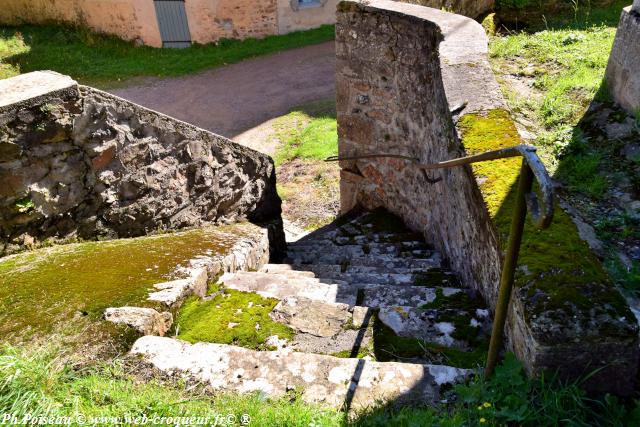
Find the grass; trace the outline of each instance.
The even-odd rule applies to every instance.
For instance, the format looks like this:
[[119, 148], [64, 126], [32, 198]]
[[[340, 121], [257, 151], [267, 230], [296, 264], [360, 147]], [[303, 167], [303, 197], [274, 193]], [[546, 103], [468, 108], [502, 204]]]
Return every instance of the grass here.
[[[620, 182], [631, 182], [631, 187], [640, 188], [640, 177], [637, 166], [619, 155], [625, 144], [633, 141], [610, 140], [602, 124], [593, 124], [592, 120], [604, 109], [615, 111], [608, 120], [622, 121], [628, 116], [612, 105], [603, 79], [622, 8], [628, 6], [628, 0], [614, 0], [610, 7], [588, 7], [589, 3], [579, 2], [575, 13], [539, 14], [537, 22], [530, 21], [528, 30], [519, 32], [506, 31], [490, 40], [491, 58], [496, 74], [507, 77], [503, 82], [508, 104], [522, 123], [526, 123], [529, 130], [538, 136], [534, 142], [538, 147], [548, 168], [563, 185], [560, 190], [566, 199], [577, 206], [587, 222], [595, 224], [600, 238], [604, 240], [609, 259], [604, 263], [609, 274], [623, 287], [636, 289], [634, 267], [626, 271], [613, 267], [618, 265], [615, 246], [621, 241], [633, 246], [634, 236], [627, 233], [628, 227], [600, 227], [600, 223], [622, 219], [609, 217], [618, 215], [607, 206], [614, 191]], [[516, 92], [509, 87], [514, 78], [531, 87], [528, 93]]]
[[436, 408], [413, 408], [373, 407], [370, 412], [349, 419], [343, 413], [302, 402], [296, 393], [271, 401], [258, 394], [233, 395], [221, 393], [212, 394], [201, 387], [175, 379], [170, 382], [163, 378], [143, 380], [131, 373], [133, 362], [117, 359], [112, 362], [77, 368], [53, 347], [19, 348], [5, 346], [0, 349], [0, 414], [11, 414], [19, 421], [36, 417], [70, 417], [72, 426], [79, 425], [78, 419], [95, 420], [85, 425], [115, 425], [114, 419], [127, 417], [129, 426], [136, 417], [207, 417], [212, 425], [217, 416], [227, 417], [230, 413], [239, 420], [248, 415], [252, 426], [426, 426], [502, 426], [507, 425], [530, 426], [631, 426], [640, 424], [640, 408], [633, 401], [625, 402], [610, 396], [599, 398], [587, 397], [577, 384], [561, 384], [551, 376], [529, 381], [517, 359], [509, 355], [490, 380], [475, 378], [469, 384], [457, 386], [454, 391], [460, 398]]
[[6, 78], [22, 73], [39, 70], [52, 70], [69, 75], [81, 83], [100, 87], [111, 86], [121, 81], [135, 77], [148, 76], [164, 77], [190, 74], [206, 69], [233, 63], [257, 56], [328, 41], [334, 39], [334, 26], [325, 25], [320, 28], [260, 39], [234, 40], [221, 40], [218, 44], [196, 45], [186, 49], [158, 49], [144, 46], [140, 47], [112, 36], [95, 33], [84, 29], [64, 26], [34, 26], [0, 27], [0, 78]]
[[226, 290], [210, 300], [204, 301], [194, 297], [186, 301], [179, 311], [176, 321], [178, 328], [178, 338], [194, 343], [199, 342], [208, 342], [224, 344], [231, 344], [253, 349], [264, 349], [264, 343], [268, 337], [276, 335], [281, 339], [293, 339], [294, 332], [289, 328], [271, 319], [269, 314], [277, 304], [278, 300], [271, 298], [264, 298], [256, 294], [231, 290]]
[[337, 125], [334, 106], [321, 103], [312, 111], [298, 110], [280, 118], [274, 125], [276, 132], [275, 136], [281, 143], [274, 157], [276, 166], [298, 159], [305, 161], [321, 161], [328, 157], [338, 153], [338, 142]]

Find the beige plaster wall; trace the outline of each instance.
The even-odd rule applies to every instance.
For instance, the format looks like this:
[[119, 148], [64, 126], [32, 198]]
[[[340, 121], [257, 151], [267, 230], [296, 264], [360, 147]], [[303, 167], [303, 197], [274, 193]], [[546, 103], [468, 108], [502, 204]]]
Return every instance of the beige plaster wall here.
[[139, 39], [147, 45], [160, 47], [162, 45], [154, 7], [152, 0], [10, 0], [2, 0], [2, 7], [0, 7], [0, 24], [10, 24], [33, 23], [40, 24], [50, 22], [65, 22], [73, 24], [83, 24], [98, 31], [116, 35], [127, 40]]
[[277, 34], [278, 30], [277, 21], [277, 0], [186, 0], [186, 8], [192, 40], [198, 43], [211, 43], [223, 38], [235, 38], [242, 39], [250, 37], [260, 38], [268, 35]]
[[326, 24], [333, 24], [336, 20], [336, 9], [338, 0], [321, 0], [321, 5], [317, 6], [297, 9], [292, 4], [292, 0], [278, 0], [278, 34], [284, 34], [295, 31], [314, 28]]

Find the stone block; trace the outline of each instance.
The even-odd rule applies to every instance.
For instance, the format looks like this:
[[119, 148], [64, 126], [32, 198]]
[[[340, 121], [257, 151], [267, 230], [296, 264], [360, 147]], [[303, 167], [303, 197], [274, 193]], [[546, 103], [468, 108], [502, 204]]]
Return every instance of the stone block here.
[[166, 312], [160, 313], [155, 310], [150, 308], [130, 307], [120, 307], [118, 308], [108, 308], [105, 310], [104, 317], [105, 320], [116, 324], [125, 325], [133, 328], [140, 333], [144, 335], [151, 335], [164, 336], [167, 331], [171, 328], [173, 321], [172, 313]]
[[640, 111], [640, 12], [637, 0], [634, 4], [635, 10], [628, 7], [623, 10], [606, 71], [605, 80], [614, 101], [632, 114]]

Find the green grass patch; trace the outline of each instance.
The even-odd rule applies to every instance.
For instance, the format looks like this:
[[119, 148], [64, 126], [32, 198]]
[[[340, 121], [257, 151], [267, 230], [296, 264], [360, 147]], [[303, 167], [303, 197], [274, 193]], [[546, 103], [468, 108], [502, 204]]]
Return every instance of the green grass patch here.
[[115, 37], [96, 33], [80, 28], [61, 26], [34, 26], [0, 27], [0, 79], [23, 73], [40, 70], [52, 70], [69, 75], [81, 83], [100, 87], [111, 86], [120, 81], [135, 77], [146, 76], [164, 77], [185, 75], [207, 69], [237, 62], [250, 58], [285, 50], [333, 40], [335, 31], [333, 26], [326, 25], [316, 29], [258, 39], [236, 40], [221, 40], [218, 44], [196, 45], [186, 49], [160, 49], [143, 46], [139, 47]]
[[[534, 87], [543, 92], [543, 98], [536, 106], [536, 114], [539, 120], [551, 131], [558, 127], [577, 123], [584, 113], [586, 108], [600, 90], [616, 30], [615, 27], [597, 26], [580, 30], [570, 29], [547, 30], [533, 33], [518, 33], [492, 39], [490, 46], [491, 58], [533, 64]], [[496, 67], [500, 68], [501, 63], [497, 60]]]
[[338, 151], [338, 145], [337, 124], [335, 116], [322, 116], [315, 117], [303, 111], [295, 111], [283, 117], [275, 124], [277, 130], [276, 137], [282, 142], [274, 157], [275, 162], [277, 166], [298, 159], [309, 161], [320, 161], [330, 156], [336, 155]]
[[[57, 358], [57, 353], [49, 349], [29, 351], [6, 347], [0, 350], [0, 413], [12, 414], [20, 420], [27, 416], [67, 416], [75, 420], [80, 415], [87, 419], [87, 425], [118, 425], [108, 417], [129, 417], [133, 419], [145, 415], [149, 418], [160, 417], [207, 417], [211, 421], [202, 425], [226, 425], [227, 415], [234, 414], [238, 421], [232, 425], [239, 425], [243, 415], [247, 414], [251, 420], [250, 426], [336, 426], [343, 422], [345, 416], [335, 411], [307, 404], [288, 396], [281, 399], [268, 400], [259, 394], [234, 395], [218, 393], [214, 396], [192, 388], [188, 392], [184, 382], [164, 383], [157, 381], [143, 382], [129, 373], [131, 368], [119, 360], [86, 368], [81, 371], [74, 370], [71, 365]], [[88, 422], [91, 417], [107, 417], [104, 422], [95, 424]], [[175, 422], [164, 421], [164, 425], [179, 425]], [[121, 425], [135, 425], [132, 420]], [[83, 425], [72, 421], [71, 426]], [[216, 424], [216, 415], [222, 416]]]
[[178, 328], [178, 338], [191, 342], [208, 342], [224, 344], [231, 344], [253, 349], [265, 349], [264, 345], [266, 338], [277, 334], [280, 338], [291, 339], [294, 334], [293, 330], [271, 319], [269, 314], [277, 304], [278, 300], [270, 298], [263, 298], [257, 294], [230, 290], [226, 290], [208, 301], [203, 301], [198, 298], [192, 298], [186, 301], [179, 312], [176, 321]]

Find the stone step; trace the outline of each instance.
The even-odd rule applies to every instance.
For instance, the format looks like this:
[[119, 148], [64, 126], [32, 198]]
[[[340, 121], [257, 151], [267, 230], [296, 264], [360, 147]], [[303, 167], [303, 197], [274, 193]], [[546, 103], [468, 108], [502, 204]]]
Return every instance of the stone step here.
[[491, 324], [488, 316], [471, 316], [466, 310], [450, 309], [424, 309], [412, 307], [381, 307], [377, 315], [380, 322], [390, 328], [396, 336], [417, 339], [427, 342], [466, 351], [472, 349], [474, 343], [486, 336]]
[[330, 303], [298, 297], [286, 297], [278, 303], [270, 314], [272, 319], [289, 327], [295, 331], [296, 335], [292, 344], [294, 349], [299, 350], [302, 344], [305, 351], [331, 354], [348, 350], [364, 348], [368, 346], [372, 333], [364, 330], [372, 327], [376, 319], [391, 329], [396, 336], [416, 339], [446, 347], [468, 350], [477, 339], [482, 337], [487, 330], [488, 316], [480, 316], [462, 309], [442, 307], [437, 309], [423, 309], [412, 306], [382, 306], [377, 310], [367, 307], [336, 303]]
[[290, 256], [304, 256], [311, 255], [315, 256], [320, 255], [334, 254], [343, 257], [365, 257], [385, 255], [394, 256], [410, 256], [418, 258], [429, 258], [433, 255], [434, 251], [430, 249], [418, 248], [406, 248], [401, 246], [384, 244], [380, 246], [368, 245], [335, 245], [331, 246], [327, 245], [310, 245], [289, 247], [286, 253]]
[[305, 275], [312, 274], [316, 277], [330, 277], [334, 274], [346, 273], [365, 274], [385, 273], [398, 274], [410, 274], [419, 273], [431, 270], [434, 268], [440, 268], [440, 266], [427, 268], [419, 267], [393, 267], [389, 268], [377, 266], [362, 266], [346, 264], [266, 264], [258, 271], [262, 272], [283, 273], [294, 271]]
[[272, 398], [282, 397], [292, 390], [298, 390], [306, 403], [327, 405], [337, 409], [363, 410], [375, 403], [435, 405], [442, 399], [442, 390], [463, 381], [474, 372], [447, 366], [390, 362], [375, 362], [362, 359], [340, 358], [323, 355], [286, 351], [257, 351], [228, 345], [204, 343], [191, 344], [170, 338], [146, 336], [137, 340], [130, 353], [141, 357], [160, 371], [173, 376], [177, 374], [190, 379], [207, 383], [216, 391], [241, 393], [260, 392]]
[[290, 251], [307, 250], [351, 250], [354, 248], [361, 248], [366, 247], [372, 251], [376, 250], [382, 253], [387, 253], [396, 252], [400, 250], [433, 250], [422, 241], [411, 241], [391, 243], [392, 242], [382, 242], [370, 241], [364, 236], [357, 236], [363, 239], [351, 238], [346, 241], [338, 238], [332, 239], [315, 239], [288, 243], [287, 246]]
[[440, 262], [440, 257], [431, 252], [420, 251], [404, 252], [396, 254], [378, 254], [374, 253], [366, 254], [363, 252], [346, 254], [342, 253], [317, 251], [299, 252], [288, 252], [284, 262], [292, 264], [340, 264], [347, 263], [355, 265], [374, 266], [384, 265], [388, 263], [392, 266], [415, 265], [414, 261], [422, 261], [424, 266], [433, 266]]
[[376, 283], [351, 283], [347, 281], [315, 278], [309, 277], [302, 272], [285, 270], [274, 274], [267, 268], [267, 272], [247, 272], [227, 273], [218, 280], [228, 288], [246, 292], [254, 292], [266, 297], [281, 299], [289, 296], [309, 298], [313, 300], [331, 303], [343, 303], [355, 305], [359, 295], [361, 299], [359, 305], [375, 308], [398, 305], [416, 307], [433, 302], [439, 291], [446, 297], [463, 291], [459, 288], [451, 287], [438, 287], [403, 285], [391, 285]]
[[318, 279], [306, 277], [293, 278], [283, 274], [278, 274], [254, 272], [238, 272], [224, 274], [219, 280], [227, 288], [245, 292], [254, 292], [265, 297], [280, 299], [291, 296], [308, 298], [314, 300], [333, 303], [337, 302], [355, 305], [357, 294], [355, 289], [344, 283], [323, 283]]

